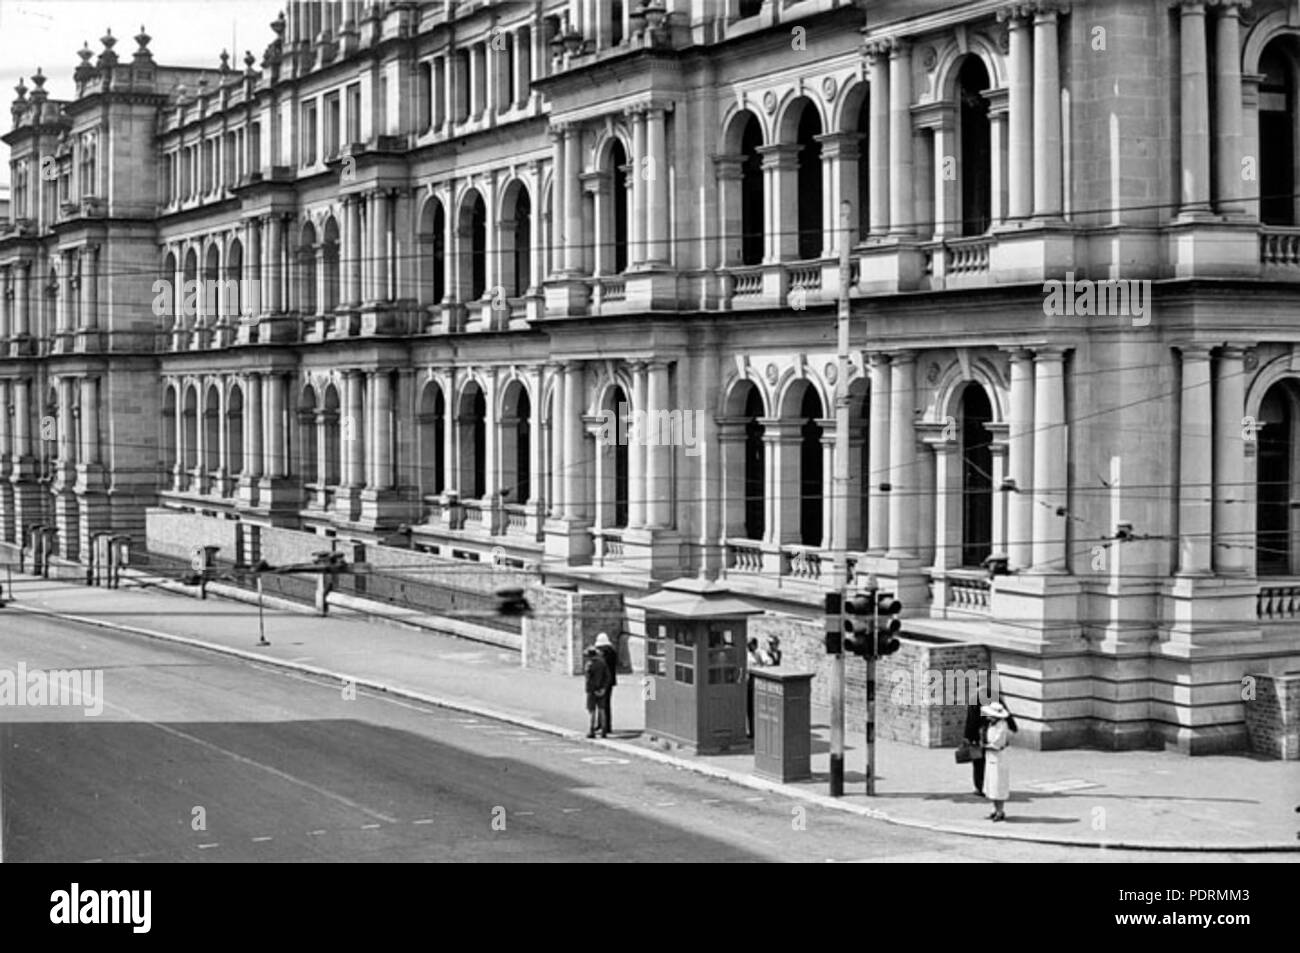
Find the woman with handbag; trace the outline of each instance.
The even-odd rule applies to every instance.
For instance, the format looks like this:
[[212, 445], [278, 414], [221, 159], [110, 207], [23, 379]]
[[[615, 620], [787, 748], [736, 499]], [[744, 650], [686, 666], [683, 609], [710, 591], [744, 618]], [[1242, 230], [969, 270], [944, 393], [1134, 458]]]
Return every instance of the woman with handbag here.
[[995, 822], [1005, 820], [1004, 803], [1009, 797], [1009, 767], [1006, 750], [1010, 742], [1011, 729], [1008, 722], [1011, 717], [1009, 710], [998, 700], [979, 709], [987, 722], [983, 730], [983, 744], [985, 759], [984, 793], [994, 804], [994, 811], [988, 818]]

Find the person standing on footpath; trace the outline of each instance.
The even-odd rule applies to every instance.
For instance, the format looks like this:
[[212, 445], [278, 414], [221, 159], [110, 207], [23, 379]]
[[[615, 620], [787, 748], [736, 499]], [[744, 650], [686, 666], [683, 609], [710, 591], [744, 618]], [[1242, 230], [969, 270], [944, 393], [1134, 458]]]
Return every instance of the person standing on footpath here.
[[1004, 821], [1006, 817], [1003, 806], [1009, 795], [1009, 765], [1007, 759], [1007, 750], [1012, 730], [1010, 726], [1011, 713], [1001, 702], [996, 701], [981, 708], [980, 713], [988, 720], [983, 732], [983, 743], [986, 764], [984, 780], [984, 793], [994, 804], [994, 811], [988, 816], [993, 822]]
[[612, 731], [612, 695], [613, 689], [617, 684], [617, 673], [619, 661], [618, 652], [605, 631], [597, 634], [594, 646], [600, 653], [609, 673], [609, 686], [603, 698], [604, 728], [606, 732]]
[[605, 706], [610, 688], [610, 672], [599, 649], [591, 647], [583, 651], [586, 660], [584, 668], [585, 676], [586, 703], [590, 718], [589, 730], [586, 738], [594, 738], [598, 729], [603, 737], [608, 736], [608, 728], [605, 719]]
[[984, 787], [985, 765], [982, 748], [982, 731], [984, 723], [981, 713], [981, 705], [973, 704], [968, 706], [963, 735], [963, 739], [971, 750], [971, 762], [975, 795], [984, 797]]

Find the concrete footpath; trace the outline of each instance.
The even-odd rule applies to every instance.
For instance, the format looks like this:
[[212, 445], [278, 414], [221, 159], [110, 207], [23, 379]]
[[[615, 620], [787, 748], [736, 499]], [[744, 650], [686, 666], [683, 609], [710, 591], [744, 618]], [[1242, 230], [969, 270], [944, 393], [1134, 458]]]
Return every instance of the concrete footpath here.
[[[988, 821], [991, 805], [973, 793], [970, 766], [954, 764], [952, 749], [927, 749], [886, 741], [876, 744], [877, 794], [869, 799], [863, 792], [864, 738], [850, 736], [846, 760], [846, 797], [827, 797], [829, 734], [825, 712], [814, 709], [813, 781], [787, 785], [754, 777], [752, 754], [695, 757], [658, 749], [642, 736], [644, 717], [639, 675], [625, 675], [614, 695], [614, 738], [585, 742], [747, 786], [893, 823], [962, 835], [1106, 848], [1280, 852], [1278, 860], [1294, 860], [1300, 850], [1300, 765], [1246, 754], [1195, 757], [1159, 751], [1109, 752], [1086, 750], [1043, 752], [1011, 748], [1011, 793], [1005, 824]], [[257, 607], [216, 597], [204, 601], [150, 587], [108, 590], [14, 574], [15, 600], [0, 611], [0, 626], [16, 625], [27, 612], [62, 616], [129, 633], [173, 641], [330, 678], [574, 738], [585, 736], [586, 717], [581, 679], [523, 669], [517, 651], [444, 635], [339, 616], [323, 617], [281, 604], [264, 612], [269, 646], [258, 647]]]

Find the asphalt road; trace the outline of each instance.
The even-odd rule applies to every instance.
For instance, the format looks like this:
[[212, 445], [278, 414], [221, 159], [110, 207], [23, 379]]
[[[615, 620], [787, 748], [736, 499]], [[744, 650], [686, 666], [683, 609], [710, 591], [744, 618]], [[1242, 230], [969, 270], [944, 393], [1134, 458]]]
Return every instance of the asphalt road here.
[[908, 829], [758, 792], [579, 742], [198, 651], [33, 617], [0, 616], [0, 670], [99, 669], [103, 671], [103, 713], [89, 716], [81, 707], [0, 706], [0, 806], [5, 862], [258, 861], [1055, 861], [1187, 861], [1268, 859], [1250, 856], [1118, 852], [992, 841]]

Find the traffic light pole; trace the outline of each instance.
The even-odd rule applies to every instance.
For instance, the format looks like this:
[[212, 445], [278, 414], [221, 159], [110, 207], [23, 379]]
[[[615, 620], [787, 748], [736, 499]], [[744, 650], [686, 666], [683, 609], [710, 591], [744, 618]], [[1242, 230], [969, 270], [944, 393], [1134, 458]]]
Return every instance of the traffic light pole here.
[[[874, 643], [866, 659], [866, 702], [865, 717], [866, 751], [865, 779], [867, 797], [875, 796], [875, 758], [876, 682], [876, 659]], [[873, 644], [878, 630], [878, 613], [873, 607]]]
[[843, 596], [838, 592], [826, 593], [824, 622], [826, 649], [831, 658], [830, 714], [831, 724], [831, 738], [829, 794], [833, 797], [843, 796], [844, 770], [844, 699], [845, 673], [843, 651], [843, 639], [845, 619], [843, 612]]
[[[840, 586], [848, 586], [848, 497], [850, 486], [849, 452], [850, 448], [849, 350], [850, 344], [851, 225], [852, 203], [844, 200], [840, 207], [839, 297], [837, 311], [837, 371], [835, 397], [836, 433], [833, 478], [834, 497], [832, 534], [835, 577]], [[836, 797], [843, 796], [844, 770], [844, 719], [845, 667], [843, 651], [832, 655], [831, 711], [830, 795]]]

